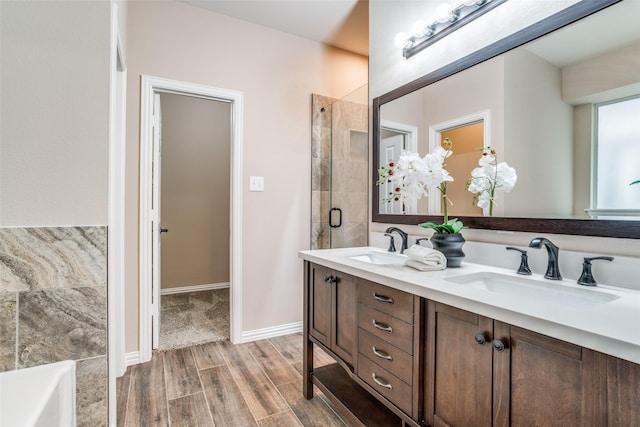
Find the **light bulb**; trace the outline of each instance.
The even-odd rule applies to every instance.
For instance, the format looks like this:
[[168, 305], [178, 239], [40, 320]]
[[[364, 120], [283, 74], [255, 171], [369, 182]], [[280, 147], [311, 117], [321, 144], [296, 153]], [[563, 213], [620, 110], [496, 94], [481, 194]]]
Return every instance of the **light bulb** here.
[[399, 32], [394, 38], [394, 45], [398, 48], [406, 48], [411, 46], [411, 43], [407, 34], [403, 32]]
[[453, 12], [453, 9], [451, 5], [447, 3], [442, 3], [437, 7], [436, 12], [436, 17], [437, 22], [441, 23], [445, 23], [451, 20]]
[[418, 20], [413, 24], [412, 31], [413, 36], [419, 38], [423, 37], [429, 32], [427, 24], [422, 20]]

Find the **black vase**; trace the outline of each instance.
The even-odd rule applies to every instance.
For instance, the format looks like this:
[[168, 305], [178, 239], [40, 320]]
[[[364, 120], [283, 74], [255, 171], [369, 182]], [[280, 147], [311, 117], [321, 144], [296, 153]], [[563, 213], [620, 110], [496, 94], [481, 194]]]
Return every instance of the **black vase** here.
[[465, 256], [464, 252], [462, 250], [465, 240], [460, 233], [450, 234], [434, 233], [430, 240], [432, 244], [433, 248], [443, 253], [447, 260], [447, 267], [460, 267], [461, 263]]

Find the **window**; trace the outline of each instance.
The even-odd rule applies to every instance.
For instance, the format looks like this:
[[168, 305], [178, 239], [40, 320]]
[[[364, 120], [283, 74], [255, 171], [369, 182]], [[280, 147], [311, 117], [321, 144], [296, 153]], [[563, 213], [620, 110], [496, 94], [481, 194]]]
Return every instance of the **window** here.
[[593, 208], [600, 214], [610, 216], [640, 216], [640, 184], [630, 185], [633, 181], [640, 180], [640, 95], [632, 97], [595, 105], [595, 121], [596, 125], [594, 159]]

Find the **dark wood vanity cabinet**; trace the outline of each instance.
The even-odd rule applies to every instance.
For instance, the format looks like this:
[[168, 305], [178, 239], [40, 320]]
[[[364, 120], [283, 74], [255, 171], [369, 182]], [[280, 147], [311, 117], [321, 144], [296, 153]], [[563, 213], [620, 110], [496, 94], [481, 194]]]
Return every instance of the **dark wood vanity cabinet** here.
[[[580, 426], [640, 426], [640, 365], [444, 304], [426, 299], [305, 261], [305, 303], [303, 376], [303, 395], [311, 399], [315, 383], [357, 426], [431, 426], [435, 427]], [[313, 344], [319, 345], [337, 360], [335, 366], [313, 367]]]
[[433, 426], [514, 426], [527, 425], [550, 426], [606, 426], [606, 355], [456, 308], [429, 301], [428, 309], [426, 352], [427, 356], [425, 402], [426, 421]]
[[363, 279], [357, 279], [358, 287], [358, 352], [357, 373], [358, 377], [391, 403], [415, 420], [421, 420], [421, 386], [422, 370], [420, 346], [422, 342], [422, 298]]
[[309, 264], [309, 281], [308, 286], [310, 299], [309, 310], [309, 334], [322, 344], [333, 352], [349, 365], [354, 366], [357, 348], [356, 343], [356, 286], [354, 277], [319, 265]]

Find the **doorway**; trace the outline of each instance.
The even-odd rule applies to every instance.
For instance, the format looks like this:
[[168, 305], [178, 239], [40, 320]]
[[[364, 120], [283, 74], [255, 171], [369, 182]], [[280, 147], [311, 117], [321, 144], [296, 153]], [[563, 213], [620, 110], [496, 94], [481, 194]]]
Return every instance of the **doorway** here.
[[[478, 165], [478, 159], [482, 149], [491, 146], [490, 139], [491, 131], [490, 112], [485, 110], [438, 124], [429, 127], [429, 152], [433, 152], [436, 146], [441, 145], [447, 137], [452, 141], [453, 145], [452, 149], [454, 154], [447, 159], [447, 168], [455, 180], [447, 184], [447, 194], [449, 201], [449, 215], [464, 216], [480, 216], [488, 214], [473, 203], [473, 194], [466, 191], [466, 184], [470, 171]], [[428, 214], [441, 214], [441, 197], [429, 197], [428, 201], [429, 207]]]
[[160, 266], [160, 307], [159, 340], [153, 349], [168, 350], [229, 338], [229, 253], [230, 207], [230, 161], [230, 141], [231, 107], [228, 102], [170, 93], [160, 93], [160, 101], [160, 197], [159, 201], [161, 230], [159, 258]]
[[[140, 361], [150, 361], [153, 348], [158, 348], [160, 340], [162, 275], [161, 270], [162, 261], [161, 241], [164, 229], [168, 229], [167, 235], [173, 231], [162, 222], [162, 190], [161, 155], [163, 154], [161, 141], [162, 129], [162, 96], [173, 95], [194, 99], [213, 101], [227, 105], [229, 110], [230, 148], [227, 159], [216, 159], [214, 163], [223, 162], [230, 166], [229, 171], [230, 180], [228, 183], [230, 202], [227, 215], [230, 233], [225, 246], [229, 249], [227, 253], [230, 309], [230, 338], [232, 342], [239, 342], [241, 338], [241, 295], [242, 291], [241, 270], [241, 241], [242, 193], [241, 189], [242, 139], [242, 93], [233, 91], [154, 77], [142, 76], [141, 116], [140, 244]], [[196, 202], [192, 200], [182, 210], [187, 210]], [[209, 182], [211, 187], [219, 184], [215, 182]], [[215, 168], [215, 164], [209, 164], [210, 168]]]

